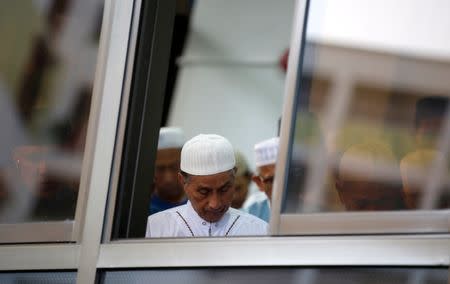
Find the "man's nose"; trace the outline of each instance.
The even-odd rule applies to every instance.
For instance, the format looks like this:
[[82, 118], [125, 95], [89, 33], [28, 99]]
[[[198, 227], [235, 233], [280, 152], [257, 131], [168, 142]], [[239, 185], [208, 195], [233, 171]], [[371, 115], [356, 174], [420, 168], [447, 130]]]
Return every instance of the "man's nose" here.
[[218, 194], [212, 194], [209, 200], [208, 205], [211, 208], [209, 209], [217, 210], [215, 209], [220, 209], [221, 205], [221, 201], [220, 198]]

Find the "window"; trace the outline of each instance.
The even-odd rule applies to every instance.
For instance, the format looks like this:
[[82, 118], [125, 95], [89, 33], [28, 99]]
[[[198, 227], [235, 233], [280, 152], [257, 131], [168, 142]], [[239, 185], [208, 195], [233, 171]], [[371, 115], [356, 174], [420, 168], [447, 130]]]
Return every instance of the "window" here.
[[[309, 160], [290, 152], [311, 145], [313, 150], [325, 141], [319, 115], [323, 102], [332, 99], [336, 81], [331, 73], [302, 73], [305, 66], [314, 66], [314, 53], [324, 57], [324, 50], [315, 43], [300, 41], [304, 36], [305, 19], [313, 10], [306, 0], [299, 0], [296, 4], [284, 103], [279, 161], [275, 170], [271, 222], [272, 236], [260, 237], [155, 239], [123, 240], [144, 235], [150, 196], [148, 190], [155, 170], [168, 174], [174, 171], [175, 167], [155, 163], [159, 127], [164, 124], [164, 112], [174, 108], [159, 108], [168, 97], [163, 90], [166, 83], [165, 65], [171, 69], [170, 41], [172, 24], [177, 25], [177, 18], [193, 1], [199, 5], [225, 5], [223, 1], [206, 0], [188, 1], [168, 1], [112, 0], [105, 2], [88, 133], [83, 158], [82, 172], [74, 220], [0, 224], [0, 238], [11, 243], [0, 245], [0, 282], [91, 283], [193, 282], [198, 283], [222, 282], [301, 283], [447, 283], [449, 262], [448, 209], [371, 211], [348, 210], [319, 201], [319, 205], [303, 202], [304, 180], [297, 170], [310, 167]], [[372, 96], [385, 92], [393, 86], [379, 85], [365, 77], [351, 85], [352, 94], [348, 105], [353, 111], [341, 111], [352, 121], [376, 116], [378, 108], [359, 107], [367, 100], [375, 106]], [[176, 83], [182, 79], [182, 69], [208, 69], [198, 73], [209, 80], [225, 78], [225, 72], [211, 76], [220, 69], [233, 70], [240, 81], [245, 79], [237, 69], [248, 69], [245, 78], [264, 69], [275, 69], [274, 64], [252, 66], [218, 66], [189, 61], [188, 66], [180, 65]], [[408, 100], [411, 96], [425, 96], [422, 81], [445, 74], [443, 66], [437, 73], [430, 71], [416, 81], [416, 89], [395, 88], [395, 93], [391, 107], [402, 106], [407, 100], [414, 109], [416, 102]], [[228, 1], [237, 7], [272, 12], [261, 8], [274, 1], [254, 0]], [[404, 109], [399, 107], [399, 112], [388, 111], [386, 128], [404, 122]], [[447, 11], [445, 2], [428, 2], [421, 12], [432, 9]], [[264, 14], [266, 31], [285, 20], [287, 12], [282, 12], [283, 20], [275, 21]], [[81, 16], [86, 1], [69, 1], [77, 16]], [[248, 13], [233, 18], [233, 25], [246, 25]], [[46, 8], [46, 0], [18, 1]], [[397, 0], [405, 8], [418, 4], [419, 0]], [[259, 181], [270, 185], [272, 176], [260, 172]], [[323, 13], [333, 1], [315, 2]], [[433, 90], [444, 89], [447, 80], [436, 80]], [[269, 6], [275, 10], [281, 9], [294, 12], [293, 6]], [[332, 27], [346, 22], [352, 17], [339, 17]], [[423, 63], [417, 62], [404, 69], [406, 74]], [[297, 106], [312, 107], [307, 111], [297, 111]], [[395, 10], [386, 0], [387, 13]], [[341, 0], [341, 7], [349, 10], [346, 0]], [[98, 19], [102, 10], [91, 9]], [[254, 35], [269, 40], [265, 32]], [[1, 8], [0, 27], [6, 12]], [[352, 4], [355, 9], [362, 0], [353, 0]], [[268, 131], [277, 131], [276, 121]], [[432, 22], [438, 15], [437, 11], [427, 22]], [[414, 20], [420, 21], [421, 14], [414, 14]], [[281, 68], [279, 75], [282, 82], [285, 76]], [[264, 89], [255, 85], [240, 87]], [[358, 75], [371, 71], [365, 67]], [[398, 13], [398, 19], [404, 19], [404, 14]], [[360, 96], [364, 98], [362, 102], [354, 99]], [[211, 17], [221, 13], [206, 13]], [[237, 129], [241, 125], [231, 120]], [[44, 243], [23, 244], [28, 241]], [[230, 37], [238, 33], [225, 33]], [[446, 46], [434, 43], [434, 47]], [[337, 172], [331, 166], [329, 172]], [[329, 65], [335, 61], [325, 60]], [[437, 136], [442, 137], [442, 129]]]
[[[450, 72], [448, 45], [445, 35], [450, 24], [441, 9], [439, 1], [402, 4], [381, 1], [343, 1], [338, 4], [331, 1], [310, 1], [301, 44], [298, 72], [298, 80], [291, 80], [296, 87], [292, 106], [287, 104], [288, 111], [293, 113], [292, 118], [288, 115], [283, 117], [286, 130], [281, 140], [289, 141], [284, 172], [288, 181], [280, 180], [277, 192], [281, 206], [281, 231], [292, 233], [313, 233], [424, 232], [449, 232], [445, 223], [450, 205], [449, 139], [450, 123], [449, 103], [450, 87], [444, 79]], [[419, 22], [416, 18], [417, 12], [423, 15]]]
[[82, 2], [66, 0], [60, 1], [45, 0], [43, 1], [24, 1], [4, 2], [0, 3], [0, 34], [3, 43], [0, 49], [0, 94], [2, 143], [0, 149], [0, 241], [4, 242], [72, 240], [72, 231], [75, 220], [79, 221], [82, 210], [77, 210], [82, 204], [78, 202], [84, 195], [84, 186], [80, 186], [87, 130], [90, 113], [91, 97], [102, 16], [103, 1]]
[[[175, 127], [182, 132], [183, 142], [201, 133], [213, 133], [226, 137], [237, 152], [240, 196], [233, 195], [232, 207], [241, 208], [247, 196], [254, 194], [266, 196], [250, 181], [255, 170], [254, 145], [262, 140], [277, 136], [282, 107], [285, 72], [285, 52], [288, 47], [295, 1], [285, 1], [281, 3], [263, 2], [255, 9], [254, 4], [237, 1], [176, 1], [175, 7], [170, 4], [143, 3], [143, 9], [134, 59], [134, 72], [129, 97], [129, 109], [122, 114], [122, 125], [124, 150], [117, 152], [116, 174], [120, 177], [113, 186], [117, 191], [113, 225], [108, 228], [114, 239], [145, 237], [147, 217], [158, 211], [186, 203], [187, 197], [178, 181], [180, 144], [174, 154], [179, 154], [171, 163], [162, 161], [163, 151], [158, 143], [158, 132], [165, 127]], [[179, 194], [174, 193], [170, 197], [158, 182], [163, 175], [170, 176]], [[154, 10], [165, 16], [154, 20]]]

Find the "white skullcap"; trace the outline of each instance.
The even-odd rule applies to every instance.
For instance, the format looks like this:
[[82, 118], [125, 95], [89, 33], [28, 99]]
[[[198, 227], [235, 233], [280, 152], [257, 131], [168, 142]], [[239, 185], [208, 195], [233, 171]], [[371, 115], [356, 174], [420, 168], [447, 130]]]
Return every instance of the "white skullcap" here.
[[182, 148], [185, 141], [183, 132], [180, 128], [176, 127], [163, 127], [160, 129], [158, 145], [158, 150], [172, 148]]
[[269, 139], [268, 139], [255, 144], [254, 148], [255, 152], [255, 156], [256, 166], [259, 167], [271, 164], [275, 164], [277, 159], [278, 150], [279, 144], [279, 139], [278, 137], [274, 137]]
[[180, 168], [182, 171], [192, 175], [211, 175], [227, 171], [233, 169], [235, 166], [235, 159], [233, 147], [227, 139], [221, 136], [214, 134], [200, 134], [187, 141], [182, 148]]

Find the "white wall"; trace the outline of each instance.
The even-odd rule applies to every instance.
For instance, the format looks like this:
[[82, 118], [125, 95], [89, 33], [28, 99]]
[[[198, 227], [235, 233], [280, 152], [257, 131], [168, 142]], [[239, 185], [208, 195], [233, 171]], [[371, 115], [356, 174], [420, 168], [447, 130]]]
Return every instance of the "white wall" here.
[[445, 0], [327, 0], [312, 0], [310, 10], [308, 25], [308, 37], [322, 43], [342, 45], [348, 47], [356, 47], [371, 50], [384, 51], [438, 59], [445, 58], [450, 58], [450, 1]]
[[278, 120], [281, 115], [285, 75], [277, 65], [278, 60], [284, 50], [289, 46], [294, 5], [295, 0], [283, 1], [261, 0], [198, 0], [196, 5], [191, 24], [191, 32], [188, 39], [176, 85], [173, 103], [168, 124], [182, 127], [188, 138], [200, 133], [216, 133], [226, 136], [236, 148], [242, 151], [247, 158], [251, 166], [254, 162], [253, 145], [261, 140], [275, 136], [277, 132]]
[[248, 61], [270, 61], [277, 60], [283, 50], [289, 46], [295, 0], [284, 0], [280, 1], [264, 0], [197, 0], [191, 23], [191, 32], [184, 56], [190, 58], [230, 58]]

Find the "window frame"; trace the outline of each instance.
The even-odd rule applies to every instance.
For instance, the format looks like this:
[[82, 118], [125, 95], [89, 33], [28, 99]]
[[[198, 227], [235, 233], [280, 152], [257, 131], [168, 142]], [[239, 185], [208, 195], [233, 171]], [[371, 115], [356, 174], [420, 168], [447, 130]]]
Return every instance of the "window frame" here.
[[[0, 271], [49, 270], [77, 269], [77, 283], [95, 283], [97, 272], [103, 269], [125, 268], [180, 267], [293, 266], [304, 267], [319, 266], [401, 266], [448, 267], [450, 263], [450, 234], [338, 236], [278, 236], [281, 215], [271, 223], [273, 235], [265, 237], [255, 237], [180, 239], [148, 239], [111, 241], [110, 237], [114, 206], [106, 207], [115, 203], [118, 172], [116, 163], [120, 164], [121, 156], [116, 154], [121, 151], [123, 135], [123, 110], [127, 110], [127, 93], [130, 89], [133, 63], [129, 60], [134, 57], [137, 29], [135, 25], [140, 22], [137, 13], [141, 8], [141, 0], [105, 0], [105, 5], [98, 61], [94, 89], [97, 118], [89, 126], [89, 135], [95, 142], [89, 152], [91, 163], [88, 167], [83, 164], [83, 170], [89, 173], [85, 180], [87, 190], [82, 220], [79, 224], [76, 244], [18, 244], [0, 245], [0, 257], [9, 261], [0, 261]], [[294, 54], [290, 57], [286, 87], [285, 111], [289, 109], [294, 98], [299, 56]], [[291, 50], [299, 50], [302, 27], [308, 0], [297, 0]], [[280, 155], [287, 159], [289, 129], [283, 124]], [[284, 177], [284, 169], [277, 166], [277, 176]], [[283, 182], [280, 178], [274, 182], [280, 189]], [[273, 216], [279, 215], [281, 202], [276, 210]]]

